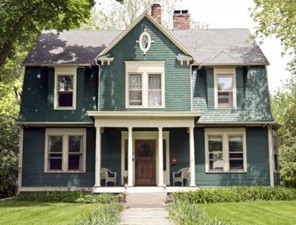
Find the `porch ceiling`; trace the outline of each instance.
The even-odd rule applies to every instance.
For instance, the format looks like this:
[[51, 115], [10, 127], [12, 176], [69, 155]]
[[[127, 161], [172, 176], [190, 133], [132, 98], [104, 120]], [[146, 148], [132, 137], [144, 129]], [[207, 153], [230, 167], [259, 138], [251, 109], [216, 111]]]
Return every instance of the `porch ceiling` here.
[[183, 112], [158, 112], [136, 111], [88, 111], [88, 115], [94, 117], [95, 121], [95, 126], [100, 127], [194, 127], [196, 120], [201, 116], [201, 112], [193, 112], [189, 111]]

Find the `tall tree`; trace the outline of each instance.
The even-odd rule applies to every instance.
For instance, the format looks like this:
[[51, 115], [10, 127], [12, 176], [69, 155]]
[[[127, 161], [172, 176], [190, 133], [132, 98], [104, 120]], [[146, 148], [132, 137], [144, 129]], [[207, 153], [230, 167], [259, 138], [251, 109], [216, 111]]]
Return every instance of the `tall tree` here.
[[[122, 30], [124, 29], [145, 10], [149, 12], [152, 4], [155, 3], [155, 0], [136, 0], [138, 1], [130, 0], [123, 0], [119, 5], [115, 0], [111, 0], [109, 4], [104, 4], [100, 4], [101, 7], [93, 8], [91, 18], [88, 19], [87, 23], [82, 26], [81, 29], [102, 30]], [[162, 24], [165, 28], [170, 29], [172, 28], [173, 20], [172, 15], [178, 4], [182, 3], [182, 0], [177, 0], [173, 1], [169, 0], [160, 0], [156, 1], [161, 5], [162, 9]], [[192, 28], [203, 29], [208, 28], [208, 25], [198, 22], [192, 20], [191, 23]]]
[[25, 42], [32, 37], [37, 37], [43, 30], [50, 29], [55, 29], [59, 31], [66, 29], [70, 29], [75, 27], [79, 27], [81, 23], [85, 21], [90, 15], [90, 11], [94, 4], [94, 0], [50, 0], [52, 1], [44, 0], [2, 0], [0, 4], [0, 19], [1, 23], [0, 30], [0, 66], [2, 66], [5, 60], [16, 47], [19, 43]]
[[292, 54], [294, 57], [293, 61], [289, 65], [290, 70], [294, 73], [296, 73], [296, 0], [254, 0], [255, 4], [255, 7], [252, 13], [253, 19], [259, 24], [256, 28], [256, 35], [262, 38], [273, 35], [280, 39], [281, 43], [284, 47], [284, 54]]

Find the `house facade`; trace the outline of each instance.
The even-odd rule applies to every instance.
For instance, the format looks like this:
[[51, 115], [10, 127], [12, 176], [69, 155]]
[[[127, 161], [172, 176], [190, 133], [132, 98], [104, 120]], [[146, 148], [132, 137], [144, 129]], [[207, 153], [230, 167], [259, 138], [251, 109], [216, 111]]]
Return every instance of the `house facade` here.
[[[40, 36], [38, 45], [32, 50], [24, 61], [25, 71], [21, 108], [18, 121], [21, 126], [19, 191], [55, 190], [72, 187], [81, 188], [90, 188], [96, 192], [129, 189], [140, 187], [172, 188], [180, 184], [174, 183], [173, 173], [183, 168], [188, 168], [188, 175], [182, 184], [189, 189], [206, 186], [218, 186], [251, 185], [274, 186], [279, 183], [276, 125], [271, 115], [266, 68], [268, 62], [258, 45], [250, 37], [249, 31], [245, 29], [218, 29], [198, 30], [190, 29], [188, 11], [174, 11], [174, 29], [168, 31], [161, 24], [161, 6], [154, 3], [151, 15], [145, 11], [125, 31], [66, 31], [59, 34], [44, 33]], [[100, 168], [107, 168], [111, 171], [116, 172], [115, 187], [105, 186]]]

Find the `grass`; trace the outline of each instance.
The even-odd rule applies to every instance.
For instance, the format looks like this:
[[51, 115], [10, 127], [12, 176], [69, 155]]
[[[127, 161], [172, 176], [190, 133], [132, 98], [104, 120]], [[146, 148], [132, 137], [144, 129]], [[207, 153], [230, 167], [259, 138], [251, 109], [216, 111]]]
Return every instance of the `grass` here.
[[290, 225], [295, 224], [296, 218], [296, 201], [255, 201], [253, 202], [231, 203], [200, 204], [199, 206], [205, 210], [207, 215], [209, 219], [214, 219], [216, 216], [218, 220], [231, 222], [231, 224], [244, 225], [250, 224], [257, 225]]
[[98, 204], [89, 204], [67, 203], [52, 203], [34, 202], [24, 201], [8, 200], [6, 201], [0, 201], [0, 224], [19, 225], [56, 225], [54, 224], [63, 225], [67, 225], [74, 224], [77, 218], [82, 216], [95, 210], [98, 206]]

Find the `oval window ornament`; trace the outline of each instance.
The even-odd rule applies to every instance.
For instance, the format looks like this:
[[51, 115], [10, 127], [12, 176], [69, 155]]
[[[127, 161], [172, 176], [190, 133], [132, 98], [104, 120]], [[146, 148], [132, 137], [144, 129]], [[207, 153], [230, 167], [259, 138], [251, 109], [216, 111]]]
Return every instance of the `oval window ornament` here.
[[139, 40], [139, 44], [140, 48], [144, 53], [145, 55], [146, 53], [150, 48], [151, 46], [151, 38], [149, 34], [149, 32], [148, 34], [145, 30], [140, 36]]

